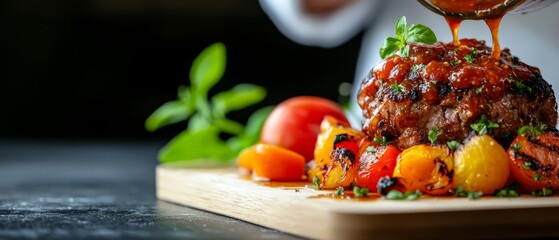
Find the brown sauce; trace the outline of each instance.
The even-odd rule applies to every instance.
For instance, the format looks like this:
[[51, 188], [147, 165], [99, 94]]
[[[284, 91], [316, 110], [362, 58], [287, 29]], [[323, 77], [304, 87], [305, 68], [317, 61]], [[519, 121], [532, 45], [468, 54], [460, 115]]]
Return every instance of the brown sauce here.
[[509, 5], [516, 6], [524, 1], [487, 0], [430, 0], [430, 2], [438, 8], [445, 14], [445, 18], [450, 28], [453, 35], [453, 43], [456, 47], [460, 45], [458, 34], [461, 22], [462, 22], [463, 18], [478, 19], [483, 19], [489, 28], [492, 35], [492, 52], [491, 57], [494, 59], [498, 59], [501, 54], [501, 50], [499, 42], [499, 28], [501, 20], [506, 13], [515, 7], [508, 7]]

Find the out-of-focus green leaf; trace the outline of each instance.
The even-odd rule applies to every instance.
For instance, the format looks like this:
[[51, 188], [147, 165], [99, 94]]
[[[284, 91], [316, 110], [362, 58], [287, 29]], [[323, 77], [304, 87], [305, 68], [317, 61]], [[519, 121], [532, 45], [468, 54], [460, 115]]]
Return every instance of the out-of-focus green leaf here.
[[190, 73], [191, 84], [194, 90], [198, 95], [207, 96], [207, 92], [221, 79], [224, 73], [226, 65], [226, 49], [224, 43], [217, 43], [213, 44], [202, 51], [194, 61], [191, 68]]
[[254, 112], [249, 118], [246, 125], [245, 130], [238, 138], [240, 148], [242, 149], [255, 144], [260, 140], [261, 131], [265, 121], [270, 114], [274, 107], [275, 106], [269, 106], [260, 109]]
[[214, 119], [213, 124], [214, 126], [218, 127], [218, 129], [226, 133], [232, 134], [235, 135], [241, 134], [244, 130], [244, 126], [241, 124], [235, 121], [222, 117], [224, 118]]
[[145, 122], [145, 129], [151, 132], [156, 130], [167, 125], [171, 124], [185, 120], [190, 117], [193, 112], [193, 108], [189, 108], [188, 106], [183, 103], [179, 101], [171, 101], [166, 103], [161, 106], [147, 118]]
[[200, 113], [196, 113], [194, 114], [193, 114], [188, 123], [188, 129], [193, 131], [197, 131], [201, 129], [204, 129], [211, 124], [208, 119], [207, 119], [202, 115]]
[[236, 156], [236, 152], [230, 149], [228, 145], [219, 138], [219, 130], [213, 126], [207, 126], [207, 127], [194, 131], [190, 130], [186, 130], [182, 132], [174, 138], [165, 146], [160, 151], [158, 157], [162, 163], [166, 163], [202, 159], [212, 159], [221, 161], [225, 164], [231, 163]]
[[242, 109], [257, 103], [264, 99], [266, 95], [266, 90], [262, 87], [250, 84], [239, 84], [229, 90], [219, 93], [212, 97], [211, 101], [213, 108], [214, 116], [218, 117], [221, 116], [225, 116], [228, 112], [237, 110]]

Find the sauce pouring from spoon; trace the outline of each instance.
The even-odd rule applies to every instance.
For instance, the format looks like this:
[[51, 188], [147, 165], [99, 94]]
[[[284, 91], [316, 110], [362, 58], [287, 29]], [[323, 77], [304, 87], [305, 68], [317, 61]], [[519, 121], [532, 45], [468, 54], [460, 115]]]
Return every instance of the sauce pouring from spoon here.
[[491, 58], [498, 59], [501, 54], [501, 50], [499, 42], [499, 27], [501, 20], [506, 13], [524, 13], [537, 10], [547, 6], [556, 1], [553, 0], [417, 0], [424, 6], [430, 10], [440, 15], [444, 16], [451, 30], [453, 37], [453, 44], [458, 47], [460, 43], [458, 36], [460, 25], [463, 20], [484, 20], [491, 31], [493, 48]]

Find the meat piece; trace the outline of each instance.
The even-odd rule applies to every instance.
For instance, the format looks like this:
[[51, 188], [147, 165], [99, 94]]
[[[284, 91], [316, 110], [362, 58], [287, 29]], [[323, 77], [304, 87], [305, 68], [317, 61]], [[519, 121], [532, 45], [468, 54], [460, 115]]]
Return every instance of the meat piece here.
[[459, 47], [449, 44], [437, 43], [433, 45], [418, 43], [410, 43], [410, 57], [394, 55], [376, 66], [362, 82], [358, 100], [365, 118], [362, 123], [364, 132], [371, 137], [384, 136], [395, 143], [402, 150], [414, 145], [428, 142], [428, 130], [435, 127], [442, 129], [437, 142], [442, 143], [452, 140], [463, 141], [473, 129], [469, 126], [477, 121], [485, 114], [490, 121], [497, 123], [499, 127], [493, 130], [491, 135], [505, 145], [512, 141], [519, 127], [537, 122], [555, 126], [557, 121], [557, 108], [554, 93], [550, 85], [542, 77], [538, 68], [526, 65], [511, 55], [509, 49], [503, 49], [500, 59], [491, 59], [491, 51], [483, 42], [472, 39], [462, 39]]

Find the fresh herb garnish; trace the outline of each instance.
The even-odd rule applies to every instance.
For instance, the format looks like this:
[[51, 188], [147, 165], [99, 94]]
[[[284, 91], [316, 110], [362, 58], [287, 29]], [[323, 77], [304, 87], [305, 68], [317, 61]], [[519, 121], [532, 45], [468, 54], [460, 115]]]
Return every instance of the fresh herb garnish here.
[[476, 131], [478, 135], [484, 135], [489, 133], [490, 134], [493, 128], [494, 129], [499, 127], [499, 125], [498, 124], [488, 120], [486, 116], [487, 115], [481, 115], [481, 116], [480, 120], [476, 123], [470, 125], [472, 129]]
[[449, 62], [452, 67], [455, 67], [459, 65], [459, 62], [455, 61], [451, 61]]
[[484, 194], [481, 192], [476, 192], [466, 191], [464, 187], [462, 186], [458, 186], [453, 192], [454, 192], [454, 196], [463, 197], [467, 197], [471, 200], [475, 200], [482, 196]]
[[[233, 163], [235, 158], [241, 150], [257, 142], [260, 136], [261, 127], [272, 109], [271, 107], [266, 108], [256, 111], [249, 119], [246, 127], [242, 124], [226, 117], [227, 113], [245, 108], [261, 101], [266, 95], [266, 90], [262, 87], [250, 84], [239, 84], [227, 91], [215, 94], [209, 102], [208, 96], [209, 90], [220, 81], [225, 71], [226, 59], [226, 53], [225, 46], [221, 43], [216, 43], [204, 49], [194, 61], [190, 70], [190, 87], [179, 86], [178, 100], [167, 102], [161, 106], [146, 119], [145, 128], [151, 132], [168, 125], [189, 119], [188, 128], [180, 133], [161, 149], [158, 155], [159, 160], [164, 163], [175, 162], [181, 162], [190, 164], [217, 165], [227, 165]], [[223, 133], [233, 136], [225, 141], [219, 136]], [[194, 160], [209, 159], [216, 160], [215, 162], [201, 161]]]
[[353, 192], [355, 197], [366, 197], [368, 195], [369, 191], [369, 189], [367, 188], [359, 188], [358, 186], [354, 186], [353, 188]]
[[533, 176], [533, 178], [535, 181], [539, 181], [541, 179], [541, 175], [537, 173], [536, 172]]
[[417, 72], [421, 69], [425, 67], [425, 65], [423, 64], [415, 64], [417, 65], [413, 65], [411, 68], [412, 72]]
[[544, 188], [538, 191], [532, 191], [529, 193], [533, 196], [542, 196], [544, 197], [553, 195], [553, 191], [552, 190], [547, 188]]
[[341, 186], [339, 186], [336, 190], [335, 194], [339, 196], [343, 196], [344, 194], [344, 188]]
[[454, 140], [447, 142], [448, 147], [452, 150], [457, 150], [460, 144], [458, 141]]
[[389, 191], [385, 197], [387, 198], [385, 199], [398, 200], [414, 200], [421, 196], [422, 195], [421, 191], [417, 190], [415, 192], [409, 191], [403, 193], [397, 190], [392, 190], [390, 191]]
[[527, 132], [530, 138], [531, 136], [532, 138], [538, 136], [544, 132], [546, 126], [543, 124], [541, 124], [537, 126], [535, 126], [531, 124], [532, 125], [525, 126], [527, 125], [520, 127], [517, 131], [517, 133], [520, 135], [525, 135]]
[[439, 135], [441, 134], [442, 130], [441, 128], [435, 127], [431, 127], [428, 133], [428, 139], [431, 143], [432, 144], [436, 141]]
[[409, 56], [409, 47], [408, 43], [413, 42], [420, 42], [428, 44], [432, 44], [436, 42], [437, 38], [432, 30], [425, 26], [420, 24], [414, 24], [408, 27], [407, 26], [407, 21], [405, 16], [403, 16], [397, 20], [395, 28], [396, 37], [390, 37], [386, 38], [380, 50], [380, 55], [383, 60], [391, 56], [400, 51], [400, 55], [405, 57]]
[[482, 93], [482, 92], [484, 88], [484, 86], [480, 86], [480, 87], [476, 89], [476, 93], [478, 94]]
[[316, 176], [313, 176], [312, 182], [316, 189], [320, 189], [319, 183], [319, 179], [318, 176], [314, 175]]
[[526, 162], [523, 162], [523, 167], [524, 169], [528, 169], [531, 168], [532, 164], [532, 163], [528, 161], [524, 161]]
[[515, 152], [518, 152], [521, 148], [522, 147], [521, 144], [517, 143], [514, 144], [509, 147]]
[[472, 63], [474, 62], [475, 58], [475, 57], [477, 54], [477, 49], [473, 49], [470, 53], [466, 54], [464, 58], [465, 58], [466, 61], [471, 64]]
[[371, 153], [374, 154], [379, 150], [375, 147], [373, 146], [368, 146], [366, 150], [366, 151]]
[[404, 89], [404, 86], [400, 84], [399, 84], [396, 82], [394, 82], [393, 85], [390, 86], [395, 90], [393, 91], [397, 94], [402, 94]]
[[514, 189], [504, 188], [506, 189], [502, 189], [496, 192], [495, 195], [497, 197], [503, 197], [512, 198], [519, 197], [519, 194]]
[[381, 145], [381, 146], [385, 146], [391, 143], [390, 142], [389, 140], [388, 142], [385, 136], [379, 137], [380, 136], [375, 136], [373, 140], [375, 142]]

